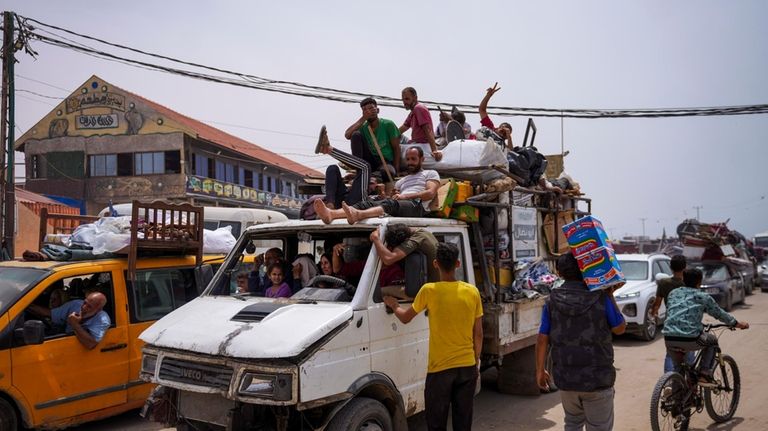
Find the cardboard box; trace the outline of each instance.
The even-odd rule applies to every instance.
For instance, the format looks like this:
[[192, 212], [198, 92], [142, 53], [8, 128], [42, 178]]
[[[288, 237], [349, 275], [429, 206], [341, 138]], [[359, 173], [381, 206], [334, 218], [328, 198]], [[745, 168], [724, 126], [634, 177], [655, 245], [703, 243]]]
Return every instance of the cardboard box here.
[[604, 289], [625, 282], [626, 280], [614, 252], [612, 248], [608, 247], [600, 247], [576, 258], [585, 282], [590, 290]]
[[612, 248], [609, 238], [601, 222], [597, 219], [591, 216], [586, 216], [564, 226], [562, 228], [564, 234], [574, 256], [578, 257], [599, 248]]
[[435, 211], [435, 216], [442, 218], [448, 218], [451, 214], [453, 204], [456, 200], [459, 190], [458, 185], [454, 179], [448, 178], [438, 189], [436, 198], [437, 202], [437, 208]]

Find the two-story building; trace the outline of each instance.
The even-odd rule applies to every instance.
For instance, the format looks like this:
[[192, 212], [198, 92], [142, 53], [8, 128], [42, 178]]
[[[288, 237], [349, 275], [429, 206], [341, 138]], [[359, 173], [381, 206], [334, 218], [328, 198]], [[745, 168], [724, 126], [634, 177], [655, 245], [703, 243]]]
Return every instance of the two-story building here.
[[84, 213], [95, 214], [110, 203], [124, 203], [134, 199], [147, 200], [161, 199], [172, 202], [189, 202], [200, 205], [265, 208], [280, 211], [296, 219], [303, 198], [298, 189], [309, 177], [323, 177], [319, 172], [259, 146], [178, 113], [166, 107], [112, 85], [97, 76], [93, 76], [16, 141], [15, 150], [24, 152], [26, 161], [26, 189], [81, 208]]

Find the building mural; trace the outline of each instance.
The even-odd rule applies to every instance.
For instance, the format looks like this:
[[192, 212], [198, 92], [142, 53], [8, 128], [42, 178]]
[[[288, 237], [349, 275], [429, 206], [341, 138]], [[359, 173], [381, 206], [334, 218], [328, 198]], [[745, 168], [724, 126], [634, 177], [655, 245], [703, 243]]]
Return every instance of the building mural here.
[[24, 151], [27, 168], [26, 188], [31, 191], [80, 201], [90, 214], [100, 210], [110, 201], [118, 203], [135, 199], [185, 201], [208, 205], [263, 207], [280, 210], [291, 216], [297, 216], [302, 197], [297, 194], [298, 186], [308, 177], [322, 177], [318, 172], [285, 157], [171, 110], [164, 106], [117, 87], [93, 75], [15, 142], [16, 151]]
[[195, 176], [188, 176], [187, 179], [186, 189], [188, 193], [235, 200], [244, 203], [254, 203], [268, 207], [293, 209], [297, 210], [301, 208], [302, 201], [292, 197], [258, 190], [240, 185], [223, 182], [207, 178]]

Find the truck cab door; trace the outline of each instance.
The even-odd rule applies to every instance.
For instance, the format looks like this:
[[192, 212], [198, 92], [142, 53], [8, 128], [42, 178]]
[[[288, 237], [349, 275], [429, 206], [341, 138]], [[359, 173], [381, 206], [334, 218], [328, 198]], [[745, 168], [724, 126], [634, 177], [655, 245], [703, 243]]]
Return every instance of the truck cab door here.
[[[407, 417], [424, 409], [424, 386], [426, 377], [429, 336], [428, 318], [422, 312], [407, 324], [402, 324], [381, 300], [382, 285], [377, 281], [369, 307], [371, 371], [386, 374], [400, 391], [404, 404]], [[406, 267], [421, 267], [426, 262], [416, 262], [412, 259], [426, 260], [424, 255], [415, 253], [405, 259], [411, 258], [411, 262], [406, 262]], [[419, 286], [405, 286], [403, 290], [415, 295]], [[412, 298], [401, 300], [401, 306], [409, 307], [412, 302]], [[377, 272], [379, 272], [382, 264], [379, 260]], [[379, 280], [378, 274], [374, 280]]]
[[[52, 423], [67, 423], [79, 416], [126, 403], [125, 385], [128, 378], [128, 344], [125, 314], [116, 306], [112, 271], [79, 274], [54, 275], [47, 286], [34, 290], [25, 307], [34, 302], [47, 306], [51, 290], [57, 289], [72, 290], [68, 294], [70, 300], [81, 299], [88, 289], [99, 290], [107, 296], [107, 304], [103, 309], [110, 315], [111, 325], [97, 346], [92, 351], [84, 347], [74, 335], [68, 335], [61, 331], [49, 331], [41, 344], [27, 345], [15, 338], [11, 354], [13, 386], [21, 393], [32, 408], [32, 419], [35, 426]], [[28, 311], [20, 308], [16, 315], [10, 317], [15, 321], [38, 319]], [[75, 279], [86, 280], [87, 284], [75, 286]]]

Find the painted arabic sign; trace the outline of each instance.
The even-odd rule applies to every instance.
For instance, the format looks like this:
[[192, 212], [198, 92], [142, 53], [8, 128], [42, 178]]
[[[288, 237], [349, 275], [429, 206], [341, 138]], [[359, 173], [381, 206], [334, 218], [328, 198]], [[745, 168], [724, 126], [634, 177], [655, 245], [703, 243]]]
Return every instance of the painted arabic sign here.
[[66, 108], [67, 114], [85, 109], [99, 107], [105, 107], [124, 111], [125, 99], [123, 95], [109, 92], [103, 92], [99, 93], [87, 93], [71, 97], [66, 100]]
[[535, 208], [529, 208], [513, 206], [513, 241], [514, 259], [529, 258], [533, 258], [538, 256], [538, 222], [537, 213]]
[[118, 114], [104, 114], [102, 115], [82, 115], [76, 116], [75, 124], [77, 129], [94, 129], [115, 128], [119, 126]]
[[231, 199], [273, 207], [296, 209], [301, 209], [302, 200], [274, 193], [266, 192], [235, 184], [220, 181], [205, 177], [187, 176], [186, 191], [189, 193], [201, 194], [215, 197]]

